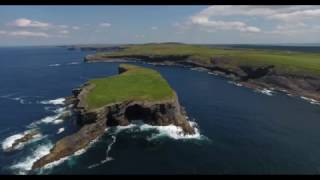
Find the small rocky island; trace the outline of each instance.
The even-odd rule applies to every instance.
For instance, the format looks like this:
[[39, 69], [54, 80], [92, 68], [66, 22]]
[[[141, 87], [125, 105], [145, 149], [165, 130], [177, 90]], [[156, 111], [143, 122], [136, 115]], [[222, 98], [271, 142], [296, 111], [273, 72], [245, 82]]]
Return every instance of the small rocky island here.
[[121, 64], [119, 67], [119, 75], [110, 77], [91, 80], [78, 89], [73, 90], [73, 96], [68, 98], [68, 102], [74, 104], [74, 111], [77, 117], [77, 124], [81, 127], [80, 130], [73, 134], [60, 139], [54, 146], [48, 154], [38, 160], [33, 164], [32, 169], [40, 168], [50, 163], [70, 155], [86, 147], [91, 142], [103, 134], [108, 126], [126, 126], [133, 120], [142, 120], [146, 123], [152, 125], [158, 125], [163, 126], [172, 124], [182, 128], [184, 134], [194, 134], [195, 130], [186, 119], [186, 113], [179, 103], [177, 95], [164, 78], [155, 70], [127, 64]]

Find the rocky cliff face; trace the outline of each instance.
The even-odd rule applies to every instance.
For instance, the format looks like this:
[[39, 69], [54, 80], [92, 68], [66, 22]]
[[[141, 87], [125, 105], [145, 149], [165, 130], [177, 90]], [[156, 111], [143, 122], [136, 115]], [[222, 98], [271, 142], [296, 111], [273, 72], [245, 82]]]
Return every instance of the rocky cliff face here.
[[[69, 99], [69, 101], [74, 103], [74, 111], [78, 118], [77, 124], [82, 128], [79, 131], [58, 141], [48, 155], [43, 157], [34, 163], [32, 169], [41, 168], [47, 164], [62, 158], [68, 156], [85, 147], [93, 140], [102, 135], [107, 127], [114, 126], [124, 126], [129, 124], [133, 120], [142, 120], [146, 123], [152, 125], [158, 125], [163, 126], [173, 124], [182, 128], [185, 134], [192, 134], [196, 133], [194, 129], [185, 118], [186, 113], [180, 105], [176, 95], [171, 100], [153, 102], [145, 101], [126, 101], [114, 104], [109, 104], [98, 109], [88, 110], [87, 104], [85, 103], [84, 99], [88, 93], [94, 86], [91, 84], [86, 84], [78, 89], [73, 90], [74, 97]], [[119, 73], [126, 72], [125, 68], [119, 68]]]

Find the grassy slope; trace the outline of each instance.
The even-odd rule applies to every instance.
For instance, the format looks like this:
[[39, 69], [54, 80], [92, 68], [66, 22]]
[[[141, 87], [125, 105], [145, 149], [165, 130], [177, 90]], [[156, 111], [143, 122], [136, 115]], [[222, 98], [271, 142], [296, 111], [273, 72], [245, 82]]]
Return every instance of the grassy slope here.
[[131, 69], [121, 74], [110, 77], [91, 80], [89, 81], [97, 86], [90, 92], [86, 98], [87, 104], [88, 102], [89, 109], [97, 108], [111, 103], [121, 102], [127, 100], [143, 100], [152, 101], [163, 100], [172, 98], [174, 94], [172, 89], [166, 81], [157, 71], [151, 69], [125, 64], [120, 65], [124, 67]]
[[122, 56], [139, 55], [156, 56], [173, 55], [171, 56], [180, 55], [189, 55], [190, 58], [201, 61], [205, 63], [210, 63], [210, 57], [228, 57], [232, 60], [225, 66], [233, 67], [241, 65], [259, 66], [262, 65], [275, 65], [276, 70], [278, 71], [297, 74], [298, 73], [308, 73], [320, 75], [320, 54], [312, 53], [293, 52], [270, 50], [239, 49], [228, 49], [207, 47], [198, 45], [176, 44], [151, 44], [147, 45], [133, 45], [127, 46], [128, 48], [122, 51], [115, 52], [107, 54], [98, 54], [106, 57], [111, 56]]

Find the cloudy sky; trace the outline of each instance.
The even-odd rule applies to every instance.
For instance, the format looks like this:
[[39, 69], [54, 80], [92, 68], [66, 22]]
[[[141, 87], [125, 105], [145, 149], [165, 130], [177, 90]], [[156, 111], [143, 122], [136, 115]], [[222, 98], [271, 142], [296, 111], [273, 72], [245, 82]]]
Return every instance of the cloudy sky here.
[[247, 44], [292, 43], [320, 43], [320, 6], [0, 6], [0, 46], [31, 45], [51, 45], [85, 43], [132, 43], [165, 42], [206, 43], [220, 44], [241, 43]]

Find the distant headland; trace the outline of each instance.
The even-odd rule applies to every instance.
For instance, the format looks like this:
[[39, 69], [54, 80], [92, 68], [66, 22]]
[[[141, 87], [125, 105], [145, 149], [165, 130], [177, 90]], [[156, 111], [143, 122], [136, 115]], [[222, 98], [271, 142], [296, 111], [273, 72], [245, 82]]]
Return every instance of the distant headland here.
[[177, 43], [150, 43], [141, 45], [124, 45], [118, 46], [118, 50], [106, 52], [98, 52], [94, 54], [86, 56], [84, 60], [87, 62], [95, 62], [99, 61], [110, 62], [128, 60], [142, 61], [160, 65], [180, 65], [204, 68], [213, 72], [227, 77], [246, 87], [262, 89], [266, 88], [275, 90], [284, 91], [294, 95], [302, 96], [314, 100], [320, 101], [320, 53], [311, 53], [292, 51], [261, 49], [241, 48], [236, 48], [219, 46], [197, 45], [193, 45]]

